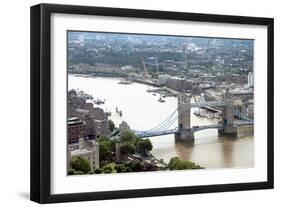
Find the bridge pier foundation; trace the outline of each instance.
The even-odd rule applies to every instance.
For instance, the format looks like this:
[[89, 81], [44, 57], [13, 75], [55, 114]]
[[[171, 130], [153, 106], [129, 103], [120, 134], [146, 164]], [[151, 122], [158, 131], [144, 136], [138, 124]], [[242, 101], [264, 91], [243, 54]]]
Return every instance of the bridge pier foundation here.
[[237, 137], [238, 131], [237, 126], [230, 125], [228, 126], [224, 126], [224, 128], [218, 130], [218, 132], [220, 136], [233, 137]]
[[175, 133], [175, 141], [178, 142], [193, 142], [194, 140], [194, 132], [190, 130], [182, 130], [182, 131]]

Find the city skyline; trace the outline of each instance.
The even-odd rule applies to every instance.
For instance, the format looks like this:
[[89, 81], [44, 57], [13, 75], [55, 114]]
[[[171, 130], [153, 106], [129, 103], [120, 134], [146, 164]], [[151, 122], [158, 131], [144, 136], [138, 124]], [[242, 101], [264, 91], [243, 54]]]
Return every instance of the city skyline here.
[[[254, 85], [254, 73], [253, 62], [254, 40], [231, 39], [204, 37], [186, 37], [159, 35], [106, 33], [68, 31], [67, 52], [68, 88], [68, 174], [86, 174], [115, 173], [168, 170], [238, 167], [252, 167], [253, 163]], [[207, 141], [208, 150], [219, 154], [214, 161], [202, 158], [201, 144], [203, 136]], [[226, 143], [242, 153], [247, 153], [243, 158], [238, 154], [233, 157], [233, 150], [221, 151], [213, 143], [214, 139], [224, 148]], [[248, 146], [248, 153], [234, 146], [242, 142]], [[84, 171], [80, 169], [81, 163], [91, 163]], [[162, 144], [165, 139], [165, 148], [168, 154], [163, 154]], [[226, 163], [219, 162], [222, 157], [226, 159]], [[189, 149], [194, 149], [194, 153], [190, 154]], [[240, 160], [235, 165], [234, 159]], [[173, 139], [175, 144], [170, 143]]]

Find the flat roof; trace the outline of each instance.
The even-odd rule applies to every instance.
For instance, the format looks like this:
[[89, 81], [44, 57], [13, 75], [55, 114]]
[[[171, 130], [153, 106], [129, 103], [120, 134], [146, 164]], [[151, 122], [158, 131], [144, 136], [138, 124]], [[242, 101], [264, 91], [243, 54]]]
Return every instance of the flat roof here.
[[73, 156], [88, 154], [92, 154], [92, 151], [85, 149], [76, 149], [70, 152], [72, 157]]

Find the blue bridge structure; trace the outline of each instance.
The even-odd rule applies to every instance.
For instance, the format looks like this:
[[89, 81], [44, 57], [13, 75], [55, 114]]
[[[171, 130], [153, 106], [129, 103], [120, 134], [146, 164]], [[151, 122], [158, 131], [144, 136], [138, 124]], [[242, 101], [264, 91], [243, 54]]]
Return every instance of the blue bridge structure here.
[[[213, 129], [218, 129], [219, 134], [225, 136], [237, 136], [237, 129], [239, 126], [250, 125], [254, 124], [253, 120], [241, 112], [240, 106], [235, 106], [235, 105], [228, 90], [227, 89], [223, 101], [218, 101], [200, 102], [190, 103], [190, 96], [184, 93], [180, 93], [178, 96], [178, 105], [177, 109], [170, 114], [171, 115], [159, 124], [152, 128], [147, 130], [139, 130], [131, 129], [135, 134], [139, 138], [143, 138], [159, 136], [171, 134], [175, 135], [176, 140], [181, 141], [187, 141], [194, 140], [194, 133], [202, 130]], [[191, 114], [191, 108], [196, 108], [207, 107], [205, 106], [212, 107], [218, 106], [222, 107], [222, 120], [217, 124], [197, 126], [191, 126], [190, 116]], [[112, 133], [109, 137], [119, 137], [123, 130], [118, 129]], [[175, 122], [178, 122], [178, 126], [174, 128]]]

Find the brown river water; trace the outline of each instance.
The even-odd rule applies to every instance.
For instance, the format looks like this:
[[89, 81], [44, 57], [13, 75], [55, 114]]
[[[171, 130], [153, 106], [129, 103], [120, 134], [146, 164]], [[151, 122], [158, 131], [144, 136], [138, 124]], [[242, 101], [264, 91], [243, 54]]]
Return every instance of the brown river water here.
[[[110, 118], [114, 121], [116, 125], [120, 124], [122, 121], [126, 121], [132, 129], [141, 130], [147, 130], [156, 126], [168, 117], [177, 107], [177, 97], [169, 97], [165, 98], [166, 103], [161, 103], [157, 100], [161, 97], [157, 94], [154, 96], [146, 91], [150, 87], [146, 85], [135, 83], [128, 85], [118, 84], [121, 79], [113, 78], [109, 78], [97, 77], [93, 78], [87, 77], [77, 77], [69, 74], [68, 79], [68, 89], [80, 89], [96, 98], [105, 100], [105, 104], [98, 106], [112, 113]], [[177, 156], [183, 159], [192, 161], [206, 168], [227, 168], [231, 167], [240, 168], [245, 168], [254, 167], [254, 137], [250, 134], [232, 138], [220, 137], [218, 135], [217, 129], [210, 129], [201, 131], [195, 133], [195, 140], [193, 144], [175, 143], [174, 134], [149, 138], [152, 142], [153, 146], [152, 154], [159, 159], [163, 158], [167, 163], [173, 157]], [[218, 119], [211, 119], [195, 116], [192, 112], [191, 119], [191, 125], [194, 126], [208, 125], [217, 123]], [[116, 112], [116, 107], [123, 112], [122, 118]], [[177, 126], [177, 121], [170, 127], [173, 128]]]

